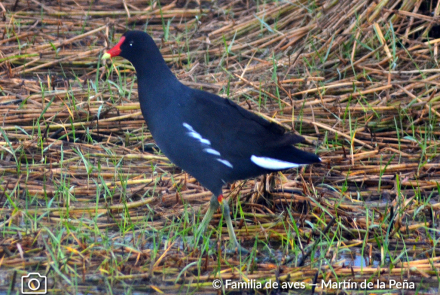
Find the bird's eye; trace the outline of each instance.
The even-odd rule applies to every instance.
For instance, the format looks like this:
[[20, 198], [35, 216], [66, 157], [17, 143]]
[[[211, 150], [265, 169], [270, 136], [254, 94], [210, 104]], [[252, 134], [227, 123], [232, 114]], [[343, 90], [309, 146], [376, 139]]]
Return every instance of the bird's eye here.
[[130, 41], [129, 43], [130, 47], [132, 47], [134, 42], [135, 41]]

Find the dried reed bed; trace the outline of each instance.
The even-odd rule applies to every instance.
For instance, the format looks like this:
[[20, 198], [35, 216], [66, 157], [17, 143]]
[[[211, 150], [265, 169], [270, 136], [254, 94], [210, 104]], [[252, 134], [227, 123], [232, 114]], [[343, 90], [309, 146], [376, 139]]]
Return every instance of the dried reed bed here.
[[[360, 281], [373, 278], [385, 281], [391, 279], [438, 284], [439, 257], [438, 234], [440, 203], [438, 188], [439, 95], [437, 91], [440, 75], [438, 67], [439, 23], [440, 4], [434, 1], [301, 1], [279, 2], [227, 1], [162, 1], [146, 7], [144, 1], [66, 1], [50, 2], [7, 0], [0, 3], [0, 95], [1, 130], [0, 189], [2, 244], [0, 264], [7, 279], [41, 265], [48, 271], [53, 292], [73, 287], [67, 277], [78, 277], [77, 291], [91, 291], [91, 285], [112, 278], [112, 288], [123, 288], [121, 282], [130, 283], [135, 290], [176, 291], [175, 281], [188, 287], [210, 290], [213, 277], [240, 280], [265, 279], [306, 282], [310, 290], [313, 282], [337, 277]], [[269, 259], [262, 249], [249, 262], [254, 270], [243, 272], [240, 259], [220, 252], [200, 255], [200, 251], [185, 240], [162, 245], [157, 252], [147, 247], [156, 231], [168, 232], [168, 239], [179, 234], [169, 231], [168, 227], [179, 219], [181, 231], [198, 221], [198, 210], [205, 211], [211, 194], [157, 152], [139, 109], [133, 66], [117, 58], [111, 64], [102, 64], [99, 57], [128, 28], [144, 29], [146, 24], [166, 60], [183, 84], [228, 96], [245, 107], [306, 137], [308, 145], [301, 147], [319, 153], [323, 164], [235, 183], [224, 189], [234, 207], [242, 209], [236, 218], [237, 236], [250, 249], [256, 237], [272, 246], [279, 256]], [[355, 252], [360, 249], [370, 265], [361, 268], [343, 259], [340, 253], [344, 249]], [[134, 225], [132, 247], [123, 242], [125, 233], [121, 228], [128, 218]], [[106, 250], [96, 232], [108, 231], [109, 239], [119, 245]], [[47, 237], [59, 227], [70, 228], [61, 234], [57, 246]], [[222, 239], [211, 236], [220, 249], [228, 232], [224, 226]], [[95, 236], [95, 244], [73, 231], [84, 226], [83, 236]], [[288, 252], [288, 243], [297, 246], [303, 254]], [[316, 255], [317, 249], [324, 254], [311, 261], [306, 253]], [[296, 220], [299, 231], [292, 232], [292, 220]], [[386, 236], [387, 248], [377, 238]]]

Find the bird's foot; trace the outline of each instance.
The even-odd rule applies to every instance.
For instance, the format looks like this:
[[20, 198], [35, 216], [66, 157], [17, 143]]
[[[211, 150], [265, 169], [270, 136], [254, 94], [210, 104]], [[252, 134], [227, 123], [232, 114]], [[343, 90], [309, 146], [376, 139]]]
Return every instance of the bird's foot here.
[[[238, 241], [235, 234], [230, 215], [230, 211], [229, 206], [226, 201], [225, 202], [221, 202], [223, 209], [223, 215], [226, 221], [227, 226], [230, 239], [231, 239], [235, 246], [235, 249], [242, 255], [248, 254], [250, 252], [249, 251], [241, 246]], [[219, 196], [219, 200], [220, 202], [220, 198]]]
[[234, 254], [236, 253], [240, 255], [246, 255], [250, 253], [250, 251], [249, 251], [245, 248], [240, 245], [234, 245], [236, 246], [228, 251], [227, 252], [227, 253]]
[[222, 194], [217, 197], [214, 194], [211, 200], [210, 206], [198, 228], [196, 235], [195, 233], [196, 239], [196, 245], [199, 239], [203, 234], [208, 226], [208, 225], [211, 220], [214, 213], [218, 208], [221, 205], [224, 217], [227, 225], [228, 231], [232, 246], [233, 251], [236, 252], [236, 250], [239, 254], [244, 255], [249, 253], [249, 251], [241, 246], [238, 242], [233, 228], [232, 221], [230, 215], [230, 211], [229, 206], [225, 200], [224, 200]]

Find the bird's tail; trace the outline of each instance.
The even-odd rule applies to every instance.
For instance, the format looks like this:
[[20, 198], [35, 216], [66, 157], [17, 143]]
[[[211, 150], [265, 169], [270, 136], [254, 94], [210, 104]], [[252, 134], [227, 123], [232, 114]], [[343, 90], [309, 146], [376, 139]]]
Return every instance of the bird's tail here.
[[273, 156], [283, 161], [290, 162], [297, 164], [303, 165], [304, 164], [310, 164], [317, 163], [321, 162], [321, 160], [316, 154], [305, 151], [302, 150], [297, 148], [292, 145], [290, 145], [281, 147], [275, 149]]
[[321, 162], [321, 159], [316, 155], [296, 148], [292, 145], [288, 145], [266, 150], [263, 155], [254, 155], [251, 157], [251, 161], [258, 166], [265, 169], [274, 171], [279, 170], [283, 170], [293, 168], [297, 168], [303, 165], [317, 163]]

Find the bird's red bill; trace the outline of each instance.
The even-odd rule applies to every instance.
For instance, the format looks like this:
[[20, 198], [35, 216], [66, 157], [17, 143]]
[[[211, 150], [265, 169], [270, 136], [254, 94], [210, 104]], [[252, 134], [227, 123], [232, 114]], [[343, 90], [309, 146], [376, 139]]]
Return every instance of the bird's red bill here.
[[118, 56], [121, 52], [120, 46], [124, 43], [125, 39], [124, 35], [120, 40], [114, 47], [107, 51], [107, 55], [108, 54], [112, 57]]

